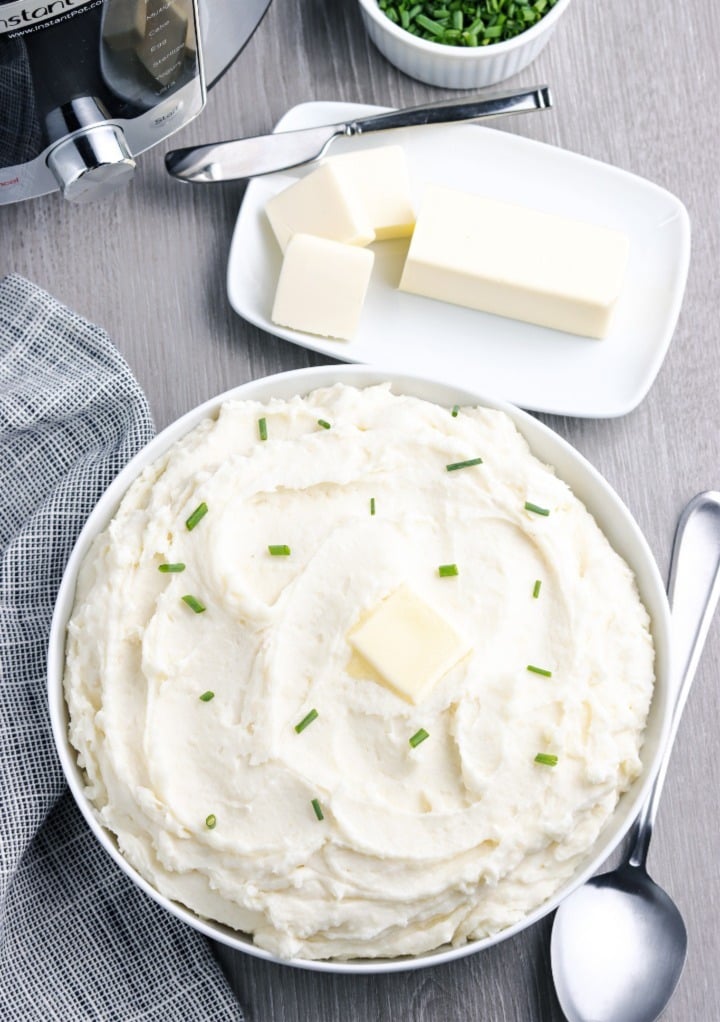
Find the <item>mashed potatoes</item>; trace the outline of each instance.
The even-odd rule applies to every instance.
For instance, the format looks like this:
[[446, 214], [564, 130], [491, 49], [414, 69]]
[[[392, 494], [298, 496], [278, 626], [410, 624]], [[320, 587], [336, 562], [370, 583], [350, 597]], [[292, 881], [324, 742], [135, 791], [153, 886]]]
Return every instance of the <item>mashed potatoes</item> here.
[[[340, 385], [286, 402], [228, 402], [141, 475], [84, 562], [69, 630], [65, 689], [71, 717], [70, 734], [87, 777], [87, 794], [129, 861], [157, 890], [206, 916], [252, 934], [257, 944], [283, 957], [362, 957], [413, 954], [505, 929], [539, 905], [569, 878], [641, 767], [638, 754], [653, 687], [653, 646], [632, 574], [564, 483], [532, 456], [508, 416], [485, 408], [450, 410], [377, 387], [360, 390]], [[389, 596], [405, 589], [449, 624], [469, 650], [414, 703], [387, 685], [352, 647], [349, 637]], [[439, 565], [456, 565], [458, 574], [440, 575]], [[446, 465], [483, 460], [452, 472]]]

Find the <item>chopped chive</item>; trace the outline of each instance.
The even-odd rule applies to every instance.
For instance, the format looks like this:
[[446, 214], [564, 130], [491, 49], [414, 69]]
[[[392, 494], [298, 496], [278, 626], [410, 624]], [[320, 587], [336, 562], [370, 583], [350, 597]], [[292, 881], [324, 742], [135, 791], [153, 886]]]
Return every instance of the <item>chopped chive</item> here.
[[371, 498], [370, 499], [370, 513], [373, 517], [376, 513], [376, 509], [375, 498], [373, 497]]
[[460, 406], [456, 404], [452, 407], [451, 413], [452, 417], [457, 417], [460, 409]]
[[266, 418], [263, 417], [258, 420], [258, 431], [260, 441], [265, 441], [268, 439], [267, 424]]
[[550, 514], [550, 510], [539, 506], [531, 502], [526, 501], [523, 507], [527, 510], [543, 516], [547, 516]]
[[558, 762], [558, 756], [554, 754], [538, 753], [535, 757], [534, 762], [549, 766], [556, 766]]
[[208, 510], [206, 503], [202, 502], [192, 513], [187, 519], [185, 524], [188, 530], [192, 531], [195, 527], [206, 514]]
[[327, 421], [323, 419], [318, 419], [317, 421], [318, 425], [327, 430], [331, 429], [331, 424]]
[[519, 35], [538, 22], [559, 0], [483, 0], [476, 2], [469, 0], [448, 0], [439, 2], [431, 0], [416, 4], [411, 0], [378, 0], [378, 7], [390, 21], [420, 38], [440, 44], [460, 46], [478, 46], [477, 34], [479, 29], [487, 33], [481, 45], [507, 40]]
[[477, 458], [455, 463], [447, 464], [446, 469], [448, 472], [483, 464], [483, 459], [479, 457]]
[[182, 599], [196, 614], [200, 614], [206, 610], [206, 607], [197, 598], [192, 595], [183, 595]]
[[289, 556], [291, 553], [290, 546], [283, 544], [279, 545], [269, 545], [268, 548], [269, 553], [273, 556]]
[[324, 815], [318, 799], [315, 798], [310, 801], [316, 817], [320, 822], [324, 819]]
[[209, 690], [199, 696], [199, 699], [204, 702], [209, 702], [214, 698], [215, 694], [213, 691]]
[[456, 564], [446, 564], [438, 566], [438, 575], [441, 577], [447, 577], [456, 576], [460, 573]]
[[184, 571], [186, 567], [184, 563], [178, 562], [176, 563], [163, 563], [158, 565], [158, 570], [162, 573], [178, 573]]
[[421, 14], [416, 17], [416, 22], [434, 36], [441, 37], [445, 35], [445, 30], [443, 26], [437, 22], [427, 17], [426, 15]]
[[206, 817], [205, 824], [208, 829], [214, 829], [216, 825], [217, 821], [215, 814], [210, 814]]
[[313, 722], [319, 715], [317, 710], [313, 708], [299, 723], [295, 725], [294, 730], [299, 734]]
[[410, 737], [409, 742], [410, 746], [414, 748], [416, 747], [429, 737], [428, 733], [424, 728], [420, 728], [414, 735]]
[[542, 583], [539, 579], [535, 581], [532, 593], [533, 598], [538, 599], [540, 592]]
[[527, 671], [541, 675], [547, 677], [552, 677], [552, 671], [548, 670], [532, 665], [527, 665]]

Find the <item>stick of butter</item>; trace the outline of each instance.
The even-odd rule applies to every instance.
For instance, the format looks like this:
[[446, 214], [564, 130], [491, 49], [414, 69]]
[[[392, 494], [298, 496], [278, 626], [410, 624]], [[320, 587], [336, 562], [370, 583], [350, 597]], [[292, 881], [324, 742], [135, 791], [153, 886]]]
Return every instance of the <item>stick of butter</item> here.
[[310, 234], [348, 244], [363, 246], [373, 242], [375, 235], [367, 211], [361, 199], [349, 182], [331, 163], [327, 162], [309, 174], [270, 199], [264, 209], [280, 246], [284, 252], [291, 237], [297, 233]]
[[589, 337], [601, 338], [607, 333], [615, 304], [621, 290], [628, 257], [629, 239], [621, 232], [438, 186], [430, 186], [425, 193], [401, 279], [401, 290]]
[[348, 637], [350, 643], [356, 650], [378, 673], [390, 688], [411, 703], [418, 704], [435, 684], [461, 659], [470, 651], [470, 645], [459, 636], [447, 621], [406, 586], [402, 586], [379, 604]]
[[294, 234], [288, 242], [280, 274], [271, 316], [274, 323], [302, 331], [347, 340], [352, 339], [358, 324], [374, 261], [374, 254], [369, 250], [306, 234]]
[[416, 221], [410, 198], [410, 182], [406, 156], [402, 146], [391, 144], [331, 157], [326, 162], [336, 169], [363, 203], [377, 240], [410, 236]]

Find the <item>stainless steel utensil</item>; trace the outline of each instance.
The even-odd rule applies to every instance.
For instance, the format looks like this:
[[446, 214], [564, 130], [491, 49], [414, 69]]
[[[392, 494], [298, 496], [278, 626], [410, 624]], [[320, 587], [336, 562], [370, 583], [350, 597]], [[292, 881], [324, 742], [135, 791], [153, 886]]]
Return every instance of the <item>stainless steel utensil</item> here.
[[233, 140], [171, 151], [166, 154], [165, 161], [167, 172], [181, 180], [195, 183], [234, 180], [275, 172], [316, 160], [324, 154], [333, 140], [341, 136], [348, 137], [396, 128], [481, 119], [550, 108], [553, 104], [548, 86], [538, 86], [512, 92], [507, 91], [481, 96], [467, 97], [459, 101], [440, 103], [391, 111], [349, 122]]
[[551, 940], [551, 965], [559, 1001], [569, 1022], [654, 1022], [665, 1007], [680, 978], [686, 957], [687, 935], [681, 915], [671, 898], [650, 879], [645, 867], [652, 830], [675, 736], [720, 592], [720, 493], [710, 491], [697, 495], [683, 511], [676, 532], [668, 588], [671, 605], [675, 658], [673, 667], [679, 682], [667, 745], [651, 792], [635, 825], [628, 859], [616, 870], [593, 878], [562, 902], [554, 921]]

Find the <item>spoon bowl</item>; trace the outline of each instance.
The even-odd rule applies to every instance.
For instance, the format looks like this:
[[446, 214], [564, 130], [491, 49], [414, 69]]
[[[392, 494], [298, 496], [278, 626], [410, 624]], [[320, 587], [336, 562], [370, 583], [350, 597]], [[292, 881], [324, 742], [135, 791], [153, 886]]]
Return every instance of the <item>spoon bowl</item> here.
[[564, 900], [557, 911], [551, 935], [551, 967], [558, 999], [569, 1022], [654, 1022], [666, 1006], [680, 979], [687, 953], [687, 932], [680, 912], [668, 894], [651, 879], [645, 867], [651, 835], [673, 743], [720, 592], [720, 493], [710, 491], [697, 495], [685, 509], [679, 521], [673, 547], [669, 585], [677, 683], [675, 701], [668, 740], [651, 791], [634, 828], [626, 859], [618, 869], [592, 878]]
[[[644, 869], [626, 863], [617, 870], [594, 877], [561, 905], [556, 914], [551, 940], [551, 962], [559, 1000], [569, 1022], [653, 1022], [667, 1004], [680, 978], [687, 954], [687, 933], [680, 911], [667, 893], [652, 880]], [[592, 1014], [588, 1013], [587, 1005], [592, 1004]]]

